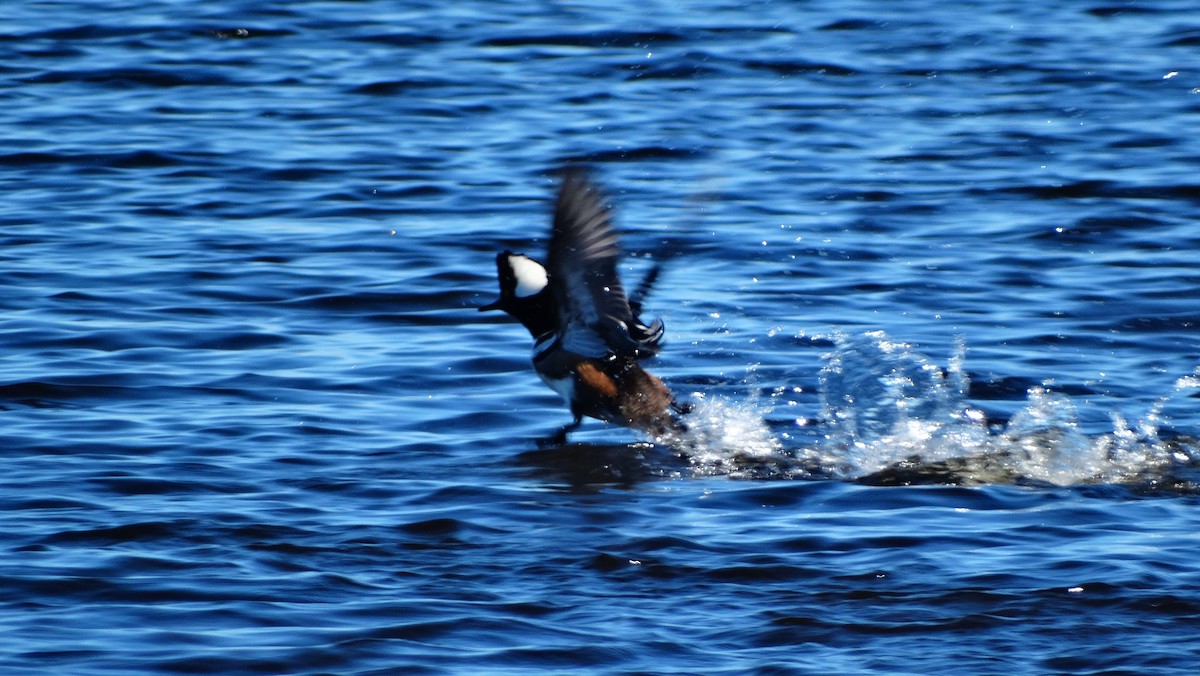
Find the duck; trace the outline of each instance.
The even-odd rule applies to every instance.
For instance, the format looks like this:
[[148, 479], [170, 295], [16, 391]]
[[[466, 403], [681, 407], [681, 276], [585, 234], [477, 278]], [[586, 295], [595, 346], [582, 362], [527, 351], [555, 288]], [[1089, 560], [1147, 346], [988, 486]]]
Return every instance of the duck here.
[[479, 311], [501, 310], [523, 325], [533, 338], [532, 365], [540, 379], [563, 398], [574, 419], [544, 441], [564, 445], [568, 435], [588, 417], [634, 429], [657, 438], [686, 430], [678, 415], [686, 412], [661, 379], [648, 372], [641, 363], [655, 356], [662, 349], [665, 327], [660, 317], [647, 324], [640, 317], [642, 301], [659, 276], [660, 266], [653, 267], [630, 300], [616, 270], [620, 251], [612, 207], [587, 167], [566, 168], [556, 196], [548, 250], [544, 262], [506, 249], [495, 256], [500, 297]]

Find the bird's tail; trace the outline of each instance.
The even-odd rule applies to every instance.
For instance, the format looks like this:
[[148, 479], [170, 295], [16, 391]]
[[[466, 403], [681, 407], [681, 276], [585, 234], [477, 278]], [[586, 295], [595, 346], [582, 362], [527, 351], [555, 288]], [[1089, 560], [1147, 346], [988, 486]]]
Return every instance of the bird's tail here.
[[652, 290], [660, 275], [663, 266], [661, 262], [656, 262], [647, 272], [640, 283], [629, 296], [629, 305], [632, 312], [635, 317], [640, 316], [644, 302], [646, 298]]

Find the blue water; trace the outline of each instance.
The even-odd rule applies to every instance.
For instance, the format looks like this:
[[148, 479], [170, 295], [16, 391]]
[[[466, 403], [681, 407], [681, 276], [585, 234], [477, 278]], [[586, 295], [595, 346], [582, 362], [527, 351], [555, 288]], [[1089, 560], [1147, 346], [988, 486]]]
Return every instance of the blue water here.
[[[1200, 227], [1199, 11], [1187, 0], [907, 2], [289, 2], [10, 2], [0, 23], [0, 450], [0, 672], [25, 674], [530, 673], [846, 674], [1193, 673], [1200, 662]], [[659, 260], [666, 266], [646, 313], [666, 321], [668, 346], [649, 368], [694, 406], [688, 439], [667, 445], [591, 420], [562, 448], [537, 445], [571, 416], [531, 371], [525, 329], [476, 307], [496, 297], [495, 251], [544, 252], [556, 167], [590, 163], [615, 201], [631, 280]]]

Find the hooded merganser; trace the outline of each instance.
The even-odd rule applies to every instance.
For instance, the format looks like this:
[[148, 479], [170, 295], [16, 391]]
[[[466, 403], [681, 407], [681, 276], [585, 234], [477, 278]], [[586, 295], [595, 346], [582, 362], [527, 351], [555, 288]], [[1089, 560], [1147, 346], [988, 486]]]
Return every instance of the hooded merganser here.
[[479, 310], [501, 309], [523, 324], [534, 338], [533, 365], [541, 379], [564, 398], [575, 418], [550, 440], [564, 444], [567, 433], [577, 427], [585, 415], [657, 435], [684, 429], [671, 411], [682, 411], [665, 385], [639, 365], [639, 360], [658, 353], [665, 329], [660, 318], [647, 325], [638, 318], [642, 297], [656, 278], [659, 268], [652, 269], [632, 300], [627, 297], [616, 270], [618, 244], [610, 210], [605, 204], [604, 195], [583, 169], [568, 169], [558, 192], [546, 266], [523, 254], [504, 251], [496, 256], [501, 298]]

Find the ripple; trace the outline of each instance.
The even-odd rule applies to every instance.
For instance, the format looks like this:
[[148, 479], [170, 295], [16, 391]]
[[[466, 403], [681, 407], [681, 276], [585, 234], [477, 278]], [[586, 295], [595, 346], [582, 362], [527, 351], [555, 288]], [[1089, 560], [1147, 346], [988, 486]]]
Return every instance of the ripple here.
[[24, 79], [26, 83], [32, 85], [71, 83], [81, 83], [122, 87], [141, 87], [164, 88], [199, 86], [225, 86], [236, 84], [234, 81], [215, 71], [208, 69], [199, 69], [107, 68], [105, 69], [48, 71]]
[[659, 31], [590, 31], [585, 33], [567, 33], [536, 35], [520, 35], [488, 38], [481, 41], [480, 46], [487, 47], [557, 46], [578, 47], [604, 47], [615, 48], [644, 47], [650, 45], [675, 43], [684, 39], [682, 35], [674, 32]]

